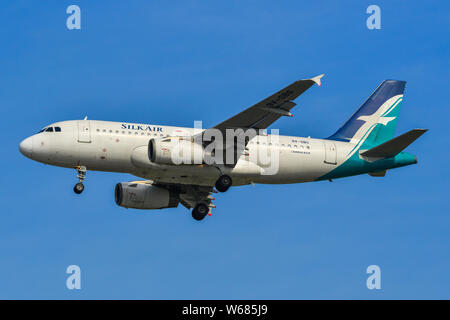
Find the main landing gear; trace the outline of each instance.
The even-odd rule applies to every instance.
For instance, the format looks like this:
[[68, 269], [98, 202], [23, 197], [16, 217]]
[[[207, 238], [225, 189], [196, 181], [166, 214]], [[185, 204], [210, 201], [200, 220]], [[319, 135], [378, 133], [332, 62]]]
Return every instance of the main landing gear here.
[[225, 192], [230, 188], [232, 184], [232, 180], [230, 176], [226, 175], [221, 175], [218, 179], [215, 185], [215, 188], [220, 192]]
[[78, 175], [79, 182], [75, 185], [73, 189], [76, 194], [80, 194], [82, 193], [84, 189], [84, 185], [83, 182], [85, 178], [86, 172], [86, 167], [84, 166], [78, 166], [76, 168]]
[[209, 211], [209, 207], [205, 204], [204, 203], [200, 203], [196, 205], [192, 211], [192, 216], [195, 220], [199, 221], [205, 218]]

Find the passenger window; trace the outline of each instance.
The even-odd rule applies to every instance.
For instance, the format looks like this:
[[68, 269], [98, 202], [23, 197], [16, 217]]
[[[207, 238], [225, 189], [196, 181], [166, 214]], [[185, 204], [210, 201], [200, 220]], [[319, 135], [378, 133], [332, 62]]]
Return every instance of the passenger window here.
[[61, 128], [59, 127], [55, 127], [55, 132], [61, 132]]

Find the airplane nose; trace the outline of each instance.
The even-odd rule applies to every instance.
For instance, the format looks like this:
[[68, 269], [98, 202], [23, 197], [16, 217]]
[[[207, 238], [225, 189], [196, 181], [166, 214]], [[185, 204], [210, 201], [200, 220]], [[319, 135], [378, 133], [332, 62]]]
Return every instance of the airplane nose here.
[[32, 141], [32, 137], [29, 137], [25, 139], [20, 143], [19, 148], [20, 152], [27, 157], [31, 158], [33, 146]]

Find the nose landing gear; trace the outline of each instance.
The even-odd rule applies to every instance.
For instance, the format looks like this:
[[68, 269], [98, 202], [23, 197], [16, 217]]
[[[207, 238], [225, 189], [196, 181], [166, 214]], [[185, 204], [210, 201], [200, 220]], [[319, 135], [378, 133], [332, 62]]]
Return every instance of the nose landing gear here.
[[84, 184], [80, 182], [78, 183], [74, 186], [74, 192], [77, 194], [83, 193], [82, 192], [84, 189]]
[[85, 166], [78, 166], [76, 168], [78, 175], [79, 182], [74, 186], [74, 189], [73, 189], [76, 194], [80, 194], [82, 193], [84, 189], [84, 185], [83, 182], [85, 178], [86, 172], [87, 170]]

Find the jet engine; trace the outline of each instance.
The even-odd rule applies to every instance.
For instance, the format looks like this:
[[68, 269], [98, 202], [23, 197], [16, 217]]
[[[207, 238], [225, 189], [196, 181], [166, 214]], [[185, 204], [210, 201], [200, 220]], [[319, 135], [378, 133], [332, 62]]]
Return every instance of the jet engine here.
[[133, 183], [123, 182], [117, 184], [115, 188], [115, 201], [117, 205], [127, 208], [144, 209], [159, 209], [177, 207], [179, 203], [179, 195], [164, 188], [142, 183]]
[[177, 165], [182, 164], [202, 164], [204, 156], [204, 150], [202, 145], [191, 141], [192, 140], [179, 137], [167, 137], [169, 138], [157, 139], [150, 139], [148, 146], [148, 156], [150, 161], [154, 163], [161, 164]]

